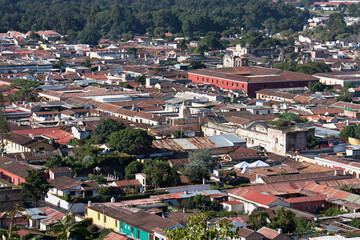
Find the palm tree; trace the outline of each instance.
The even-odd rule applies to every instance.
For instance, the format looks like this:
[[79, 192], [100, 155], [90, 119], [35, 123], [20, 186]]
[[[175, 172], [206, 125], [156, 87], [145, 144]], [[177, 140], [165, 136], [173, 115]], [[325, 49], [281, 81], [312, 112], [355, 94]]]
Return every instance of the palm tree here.
[[70, 240], [72, 235], [75, 233], [78, 233], [86, 237], [91, 237], [91, 233], [89, 231], [86, 227], [82, 227], [78, 221], [74, 223], [73, 219], [73, 215], [70, 211], [76, 200], [75, 200], [66, 214], [63, 218], [59, 220], [59, 223], [58, 223], [51, 228], [51, 229], [57, 237], [58, 240]]

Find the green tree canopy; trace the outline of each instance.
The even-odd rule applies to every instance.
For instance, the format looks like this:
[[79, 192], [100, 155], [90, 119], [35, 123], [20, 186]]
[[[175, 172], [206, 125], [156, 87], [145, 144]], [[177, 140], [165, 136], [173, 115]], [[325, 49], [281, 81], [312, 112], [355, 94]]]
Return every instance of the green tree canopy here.
[[269, 217], [269, 215], [267, 212], [263, 211], [258, 211], [260, 212], [255, 212], [249, 215], [249, 219], [247, 223], [248, 223], [250, 228], [256, 231], [263, 227], [267, 225]]
[[144, 167], [144, 164], [140, 162], [136, 161], [132, 161], [125, 169], [125, 178], [128, 179], [134, 179], [136, 173], [141, 173]]
[[146, 163], [145, 166], [144, 171], [147, 176], [147, 179], [151, 182], [152, 186], [157, 187], [164, 187], [175, 186], [180, 183], [180, 178], [178, 173], [172, 168], [170, 166], [168, 163], [160, 160], [155, 159]]
[[193, 167], [201, 167], [207, 169], [208, 171], [212, 171], [216, 165], [217, 161], [217, 159], [213, 157], [209, 151], [204, 149], [201, 149], [201, 150], [190, 152], [188, 158], [189, 158], [189, 162], [186, 166], [187, 169], [189, 169]]
[[208, 226], [206, 221], [208, 220], [205, 214], [201, 214], [199, 215], [192, 215], [188, 217], [187, 227], [185, 228], [178, 227], [170, 230], [169, 228], [167, 231], [167, 235], [169, 239], [177, 240], [200, 239], [223, 239], [221, 240], [230, 239], [235, 239], [239, 236], [237, 232], [230, 229], [234, 227], [234, 225], [227, 222], [220, 221], [215, 225]]
[[349, 137], [360, 139], [360, 125], [348, 125], [350, 126], [346, 126], [340, 133], [340, 137], [346, 138]]
[[290, 112], [285, 112], [287, 113], [282, 113], [279, 117], [279, 118], [288, 120], [297, 122], [298, 123], [303, 123], [307, 122], [307, 119], [306, 118], [302, 118], [295, 114]]
[[111, 134], [111, 133], [121, 131], [119, 130], [125, 129], [125, 125], [122, 122], [116, 121], [112, 119], [101, 119], [99, 123], [91, 134], [91, 138], [97, 143], [102, 143], [106, 142], [109, 138]]
[[220, 204], [216, 200], [212, 201], [211, 200], [209, 196], [205, 195], [196, 195], [193, 197], [187, 198], [181, 206], [182, 207], [188, 209], [195, 209], [203, 211], [208, 211], [212, 210], [215, 211], [219, 211], [220, 209]]
[[9, 84], [10, 88], [14, 88], [19, 89], [12, 95], [8, 96], [9, 101], [24, 101], [33, 102], [38, 100], [38, 93], [42, 90], [38, 87], [42, 84], [41, 83], [35, 80], [29, 80], [17, 78], [10, 85]]
[[325, 89], [325, 85], [320, 82], [309, 82], [308, 84], [308, 88], [313, 92], [320, 92], [324, 90]]
[[285, 233], [291, 233], [295, 231], [296, 227], [296, 216], [294, 212], [290, 210], [287, 210], [283, 207], [279, 209], [279, 210], [271, 221], [267, 226], [273, 229], [283, 229], [281, 230]]
[[24, 183], [20, 183], [21, 190], [20, 193], [23, 197], [27, 199], [31, 199], [34, 205], [36, 206], [38, 200], [45, 196], [50, 188], [50, 186], [46, 179], [42, 177], [42, 173], [38, 171], [32, 170], [28, 170], [27, 172], [27, 176]]
[[122, 152], [130, 154], [139, 154], [146, 153], [146, 150], [151, 146], [153, 138], [152, 137], [148, 135], [146, 131], [140, 129], [136, 129], [126, 128], [126, 129], [111, 133], [109, 140], [109, 145], [119, 151]]
[[276, 64], [274, 67], [281, 70], [297, 72], [308, 74], [322, 73], [331, 71], [329, 67], [325, 63], [313, 62], [308, 62], [303, 64], [299, 64], [292, 62], [284, 62], [286, 63]]
[[200, 166], [195, 166], [193, 167], [189, 167], [187, 170], [188, 180], [189, 178], [190, 183], [196, 184], [200, 184], [203, 183], [203, 179], [209, 180], [210, 179], [210, 175], [209, 171], [205, 168]]

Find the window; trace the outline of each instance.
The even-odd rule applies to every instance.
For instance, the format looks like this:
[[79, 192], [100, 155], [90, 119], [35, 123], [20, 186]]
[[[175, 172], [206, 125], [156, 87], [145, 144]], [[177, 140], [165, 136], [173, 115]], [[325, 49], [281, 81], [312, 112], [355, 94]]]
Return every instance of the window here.
[[100, 220], [100, 213], [98, 213], [98, 220]]
[[275, 138], [275, 142], [277, 145], [278, 142], [278, 138]]
[[306, 208], [307, 212], [309, 210], [309, 206], [306, 206], [305, 210]]
[[106, 224], [106, 216], [104, 214], [104, 221]]
[[316, 205], [313, 207], [315, 211], [317, 209], [317, 205]]
[[118, 223], [115, 219], [115, 227], [118, 227]]

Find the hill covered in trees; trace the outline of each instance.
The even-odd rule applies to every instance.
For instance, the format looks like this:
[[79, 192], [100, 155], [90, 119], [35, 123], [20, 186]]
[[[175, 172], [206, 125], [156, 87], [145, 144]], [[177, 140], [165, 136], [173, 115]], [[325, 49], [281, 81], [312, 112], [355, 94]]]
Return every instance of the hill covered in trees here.
[[67, 35], [70, 41], [88, 41], [90, 36], [97, 38], [104, 37], [112, 39], [128, 38], [133, 34], [163, 35], [165, 32], [180, 33], [191, 36], [196, 35], [203, 35], [210, 31], [220, 32], [224, 35], [231, 35], [242, 30], [259, 29], [267, 28], [273, 33], [289, 29], [296, 30], [301, 30], [309, 16], [309, 12], [297, 9], [292, 5], [281, 3], [274, 3], [268, 0], [147, 0], [24, 0], [0, 0], [0, 32], [5, 32], [9, 30], [16, 30], [24, 32], [51, 29]]

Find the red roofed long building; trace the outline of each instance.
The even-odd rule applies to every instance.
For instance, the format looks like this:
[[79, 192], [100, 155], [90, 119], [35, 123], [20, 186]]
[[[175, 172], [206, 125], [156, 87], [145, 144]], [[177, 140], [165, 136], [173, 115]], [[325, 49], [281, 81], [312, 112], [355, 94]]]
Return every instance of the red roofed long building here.
[[255, 92], [262, 89], [292, 88], [293, 87], [305, 87], [310, 82], [320, 81], [316, 78], [307, 74], [299, 73], [267, 68], [250, 66], [252, 67], [227, 68], [207, 69], [200, 69], [189, 72], [187, 77], [193, 82], [197, 83], [212, 84], [228, 90], [244, 90], [249, 96], [254, 97], [256, 96]]

